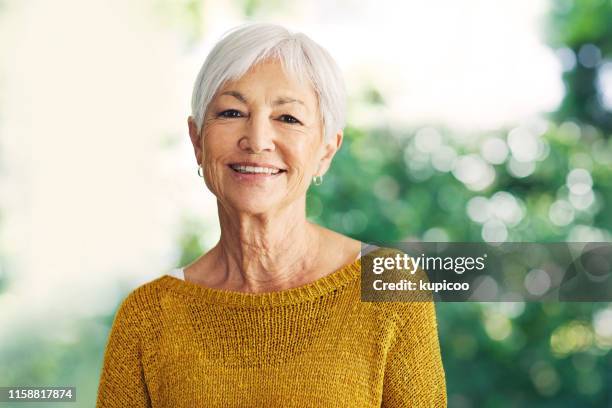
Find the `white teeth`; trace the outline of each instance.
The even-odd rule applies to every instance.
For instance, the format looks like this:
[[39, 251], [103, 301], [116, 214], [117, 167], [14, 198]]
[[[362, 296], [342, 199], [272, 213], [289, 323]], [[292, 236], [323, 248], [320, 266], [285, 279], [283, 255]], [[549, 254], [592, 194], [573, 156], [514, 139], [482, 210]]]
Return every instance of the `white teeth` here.
[[275, 169], [264, 167], [242, 166], [244, 165], [232, 165], [231, 167], [241, 173], [255, 174], [258, 173], [272, 174], [276, 174], [280, 171], [279, 169]]

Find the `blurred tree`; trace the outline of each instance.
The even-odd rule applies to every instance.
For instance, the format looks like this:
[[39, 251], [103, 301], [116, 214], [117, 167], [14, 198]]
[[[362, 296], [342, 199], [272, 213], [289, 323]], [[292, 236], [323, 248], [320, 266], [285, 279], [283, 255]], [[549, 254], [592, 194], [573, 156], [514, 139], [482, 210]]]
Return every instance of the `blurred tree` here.
[[[555, 114], [557, 121], [572, 119], [599, 127], [608, 138], [612, 129], [612, 107], [606, 106], [602, 99], [599, 77], [610, 67], [603, 63], [612, 56], [612, 2], [602, 0], [562, 0], [564, 1], [550, 1], [551, 11], [547, 27], [547, 35], [549, 43], [557, 52], [562, 61], [565, 71], [563, 75], [566, 91], [562, 104]], [[606, 92], [612, 92], [611, 88]]]

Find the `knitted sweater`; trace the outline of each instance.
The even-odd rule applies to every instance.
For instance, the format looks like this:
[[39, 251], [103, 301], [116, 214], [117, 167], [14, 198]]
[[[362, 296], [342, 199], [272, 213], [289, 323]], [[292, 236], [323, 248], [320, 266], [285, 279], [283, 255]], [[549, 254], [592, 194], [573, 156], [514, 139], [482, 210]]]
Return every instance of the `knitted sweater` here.
[[[154, 408], [211, 407], [446, 407], [445, 377], [440, 354], [434, 304], [430, 302], [360, 302], [360, 258], [354, 262], [307, 285], [277, 292], [253, 294], [209, 288], [167, 275], [162, 276], [135, 289], [123, 300], [115, 316], [105, 351], [96, 407], [150, 407]], [[364, 256], [370, 256], [391, 250], [382, 248]]]

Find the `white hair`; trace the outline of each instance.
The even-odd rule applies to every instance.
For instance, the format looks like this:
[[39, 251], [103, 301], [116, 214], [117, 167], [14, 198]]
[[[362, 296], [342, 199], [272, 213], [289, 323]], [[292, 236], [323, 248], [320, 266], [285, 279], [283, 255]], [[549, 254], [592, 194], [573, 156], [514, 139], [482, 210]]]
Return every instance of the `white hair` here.
[[324, 128], [324, 140], [328, 140], [345, 126], [346, 106], [346, 93], [341, 71], [329, 53], [322, 47], [302, 33], [292, 33], [282, 26], [264, 23], [253, 23], [237, 27], [225, 34], [208, 55], [195, 81], [192, 97], [192, 115], [200, 133], [208, 106], [217, 92], [227, 81], [238, 79], [253, 66], [265, 59], [272, 58], [278, 59], [289, 76], [301, 82], [306, 80], [311, 83], [317, 95], [319, 108]]

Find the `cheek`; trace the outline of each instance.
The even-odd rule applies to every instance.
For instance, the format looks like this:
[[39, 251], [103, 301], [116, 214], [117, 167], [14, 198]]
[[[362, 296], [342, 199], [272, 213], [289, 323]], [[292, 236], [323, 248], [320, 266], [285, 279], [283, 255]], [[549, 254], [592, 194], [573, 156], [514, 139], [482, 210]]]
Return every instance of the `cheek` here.
[[286, 150], [287, 163], [292, 167], [292, 172], [289, 179], [290, 189], [300, 193], [304, 190], [307, 190], [310, 184], [311, 178], [317, 170], [317, 148], [311, 143], [305, 142], [292, 145], [291, 148]]
[[317, 162], [317, 150], [315, 145], [314, 147], [312, 142], [305, 142], [300, 144], [294, 151], [295, 151], [296, 160], [300, 163], [300, 170], [304, 173], [308, 173], [312, 172], [316, 170]]
[[219, 160], [230, 152], [234, 143], [232, 135], [236, 134], [235, 130], [232, 132], [231, 126], [223, 125], [212, 125], [205, 129], [203, 136], [202, 148], [205, 160], [211, 164]]
[[204, 131], [202, 145], [204, 169], [204, 180], [208, 188], [215, 194], [223, 194], [223, 185], [222, 179], [224, 176], [224, 164], [225, 158], [229, 156], [232, 151], [233, 143], [231, 135], [226, 126], [211, 126]]

